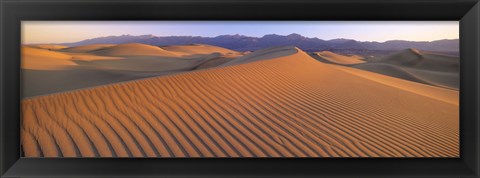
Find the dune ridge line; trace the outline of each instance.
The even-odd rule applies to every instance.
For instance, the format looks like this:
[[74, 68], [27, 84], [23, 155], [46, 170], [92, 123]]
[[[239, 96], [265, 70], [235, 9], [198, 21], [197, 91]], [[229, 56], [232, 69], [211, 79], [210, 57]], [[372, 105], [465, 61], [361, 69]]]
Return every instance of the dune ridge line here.
[[26, 157], [459, 157], [458, 105], [408, 91], [401, 87], [439, 93], [439, 98], [455, 98], [459, 92], [411, 82], [385, 77], [380, 79], [390, 83], [375, 82], [376, 76], [367, 72], [358, 74], [357, 69], [339, 68], [319, 62], [297, 48], [278, 48], [284, 55], [275, 54], [273, 49], [260, 58], [249, 58], [247, 63], [235, 60], [223, 67], [115, 84], [22, 100], [22, 114], [21, 143]]

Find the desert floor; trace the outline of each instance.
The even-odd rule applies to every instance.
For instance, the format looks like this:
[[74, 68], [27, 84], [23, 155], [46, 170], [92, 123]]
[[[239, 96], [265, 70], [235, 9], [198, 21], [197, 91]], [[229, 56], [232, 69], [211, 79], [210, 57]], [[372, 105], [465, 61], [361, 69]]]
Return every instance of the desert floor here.
[[192, 45], [158, 47], [141, 44], [124, 44], [120, 45], [92, 45], [68, 48], [63, 46], [41, 45], [22, 47], [22, 71], [23, 79], [21, 144], [25, 157], [459, 157], [459, 58], [409, 49], [367, 63], [361, 56], [336, 54], [328, 51], [322, 51], [308, 54], [293, 46], [275, 47], [252, 52], [239, 52], [213, 46], [196, 44]]

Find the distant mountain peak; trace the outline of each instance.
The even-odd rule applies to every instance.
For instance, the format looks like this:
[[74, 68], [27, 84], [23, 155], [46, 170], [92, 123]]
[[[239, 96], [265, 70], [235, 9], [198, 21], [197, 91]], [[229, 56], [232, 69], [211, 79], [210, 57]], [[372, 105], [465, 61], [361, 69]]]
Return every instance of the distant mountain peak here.
[[157, 36], [150, 34], [134, 36], [134, 35], [125, 34], [118, 36], [109, 36], [94, 38], [72, 43], [64, 43], [59, 45], [76, 46], [96, 44], [113, 44], [136, 43], [142, 43], [155, 46], [174, 45], [181, 45], [197, 43], [218, 46], [239, 51], [251, 51], [276, 46], [283, 46], [294, 45], [303, 50], [310, 51], [316, 51], [338, 49], [350, 49], [373, 50], [401, 50], [409, 48], [413, 48], [426, 51], [440, 51], [459, 52], [459, 39], [429, 41], [416, 41], [394, 40], [383, 42], [364, 42], [351, 39], [339, 38], [326, 41], [318, 38], [309, 38], [296, 33], [287, 35], [267, 34], [262, 37], [252, 37], [238, 34], [228, 35], [222, 35], [214, 37], [190, 36]]
[[338, 38], [334, 39], [328, 40], [330, 42], [343, 43], [344, 42], [355, 41], [355, 40], [343, 38]]
[[261, 38], [275, 37], [280, 37], [280, 35], [274, 34], [266, 34], [262, 37]]
[[141, 35], [138, 37], [148, 38], [152, 38], [156, 37], [156, 36], [152, 34], [149, 34], [145, 35]]
[[301, 35], [296, 33], [292, 33], [286, 36], [289, 37], [293, 37], [301, 38], [305, 37]]
[[234, 34], [232, 35], [220, 35], [216, 37], [230, 37], [237, 38], [244, 37], [248, 37], [243, 35], [238, 34]]

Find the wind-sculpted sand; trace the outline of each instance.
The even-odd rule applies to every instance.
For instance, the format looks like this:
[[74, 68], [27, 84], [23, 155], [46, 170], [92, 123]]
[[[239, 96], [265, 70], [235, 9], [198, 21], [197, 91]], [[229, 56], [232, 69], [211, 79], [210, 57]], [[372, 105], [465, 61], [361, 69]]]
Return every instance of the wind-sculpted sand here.
[[284, 47], [254, 52], [226, 63], [223, 66], [173, 75], [150, 78], [31, 98], [22, 100], [22, 116], [21, 143], [25, 157], [459, 157], [459, 132], [458, 91], [417, 83], [347, 67], [319, 62], [296, 48]]
[[68, 48], [68, 46], [58, 45], [52, 45], [44, 44], [41, 44], [37, 45], [27, 45], [30, 47], [42, 49], [51, 50], [59, 50], [63, 49]]
[[459, 57], [451, 56], [420, 51], [415, 49], [408, 49], [401, 51], [385, 57], [375, 62], [359, 64], [353, 67], [390, 76], [407, 80], [431, 85], [455, 90], [459, 89], [460, 81], [459, 77], [460, 63]]
[[200, 44], [192, 44], [190, 45], [181, 45], [167, 46], [161, 47], [164, 49], [169, 51], [176, 52], [182, 54], [187, 54], [191, 55], [200, 54], [210, 54], [214, 53], [231, 54], [236, 54], [239, 52], [219, 47], [210, 45]]
[[362, 60], [363, 58], [357, 55], [347, 56], [338, 54], [328, 51], [324, 51], [320, 52], [316, 52], [312, 54], [312, 58], [313, 57], [323, 62], [337, 64], [348, 65], [365, 63], [366, 62]]
[[241, 53], [224, 48], [206, 45], [189, 45], [161, 47], [135, 43], [117, 45], [109, 44], [99, 44], [83, 46], [71, 47], [52, 45], [31, 45], [22, 47], [22, 97], [26, 98], [92, 87], [143, 78], [168, 75], [200, 69], [215, 67], [227, 62], [231, 59], [242, 55]]
[[74, 47], [64, 48], [60, 51], [65, 52], [74, 52], [78, 53], [87, 52], [91, 52], [96, 50], [100, 50], [109, 47], [117, 46], [113, 44], [93, 44], [95, 45], [78, 46]]
[[60, 70], [65, 69], [69, 67], [76, 66], [77, 64], [71, 60], [72, 56], [57, 52], [29, 47], [24, 46], [22, 49], [22, 69], [43, 70]]

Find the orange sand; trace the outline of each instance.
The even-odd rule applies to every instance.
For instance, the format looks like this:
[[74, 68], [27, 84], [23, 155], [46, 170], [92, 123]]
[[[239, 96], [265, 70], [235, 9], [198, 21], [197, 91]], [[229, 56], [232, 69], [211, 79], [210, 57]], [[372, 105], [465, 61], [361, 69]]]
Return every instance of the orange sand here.
[[46, 45], [22, 46], [22, 97], [26, 98], [92, 87], [143, 78], [167, 75], [201, 69], [216, 67], [231, 60], [230, 59], [241, 56], [241, 53], [219, 47], [198, 44], [194, 45], [170, 46], [164, 48], [149, 45], [132, 43], [116, 45], [110, 44], [100, 44], [72, 47], [68, 48], [63, 46]]
[[277, 48], [261, 52], [262, 56], [251, 56], [254, 52], [239, 58], [248, 61], [232, 60], [222, 67], [114, 84], [26, 99], [22, 101], [22, 115], [21, 144], [26, 157], [459, 157], [459, 118], [458, 91], [450, 90], [394, 78], [352, 68], [322, 63], [295, 48]]

